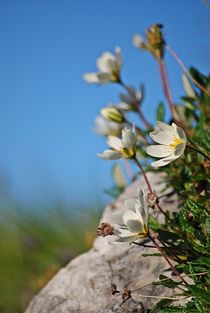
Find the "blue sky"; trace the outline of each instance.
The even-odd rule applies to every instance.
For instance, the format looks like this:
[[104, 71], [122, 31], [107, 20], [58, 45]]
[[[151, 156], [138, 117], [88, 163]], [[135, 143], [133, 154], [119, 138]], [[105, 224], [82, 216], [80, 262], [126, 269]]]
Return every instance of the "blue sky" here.
[[[177, 51], [187, 66], [194, 65], [207, 74], [210, 63], [210, 11], [201, 0], [170, 1], [162, 0], [123, 0], [56, 1], [32, 0], [22, 1], [1, 0], [0, 6], [0, 173], [3, 181], [7, 181], [9, 191], [21, 201], [36, 201], [45, 197], [62, 197], [72, 202], [87, 204], [98, 201], [101, 197], [103, 189], [110, 186], [110, 163], [97, 158], [96, 153], [101, 151], [106, 147], [103, 139], [95, 135], [91, 130], [94, 119], [100, 109], [109, 102], [117, 102], [120, 87], [112, 85], [98, 87], [86, 84], [82, 79], [82, 73], [94, 71], [96, 58], [105, 50], [113, 51], [116, 46], [122, 47], [124, 61], [123, 76], [126, 82], [135, 86], [143, 82], [146, 86], [146, 99], [142, 107], [149, 120], [154, 123], [156, 105], [160, 100], [164, 100], [156, 64], [150, 55], [139, 51], [133, 47], [131, 40], [134, 33], [144, 33], [145, 29], [153, 23], [163, 23], [166, 41]], [[181, 70], [171, 56], [166, 57], [174, 101], [178, 101], [179, 95], [184, 94], [180, 80]]]

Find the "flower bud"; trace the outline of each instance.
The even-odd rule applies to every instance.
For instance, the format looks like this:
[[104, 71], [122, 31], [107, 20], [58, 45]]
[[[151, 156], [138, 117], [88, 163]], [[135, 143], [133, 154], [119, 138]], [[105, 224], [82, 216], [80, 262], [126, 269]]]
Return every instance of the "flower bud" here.
[[121, 123], [125, 121], [125, 119], [123, 113], [118, 109], [114, 107], [106, 107], [101, 110], [101, 114], [105, 119], [119, 123]]

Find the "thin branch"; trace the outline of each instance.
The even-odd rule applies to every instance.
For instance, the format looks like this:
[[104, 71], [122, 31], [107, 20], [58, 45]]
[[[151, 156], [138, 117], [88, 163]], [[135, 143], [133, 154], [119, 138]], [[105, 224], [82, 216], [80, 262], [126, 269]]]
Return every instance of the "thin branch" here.
[[132, 292], [134, 291], [138, 291], [136, 290], [142, 289], [154, 283], [159, 283], [169, 280], [177, 279], [181, 277], [184, 278], [190, 277], [193, 276], [199, 276], [208, 274], [207, 270], [206, 272], [202, 272], [194, 274], [184, 275], [180, 275], [179, 277], [175, 276], [177, 277], [169, 277], [162, 279], [154, 281], [151, 282], [141, 286], [134, 288], [136, 289], [131, 290]]
[[183, 71], [192, 82], [200, 89], [206, 94], [209, 96], [210, 96], [210, 92], [207, 90], [196, 80], [194, 78], [187, 69], [183, 62], [175, 51], [168, 45], [166, 47], [173, 57], [174, 57], [181, 67]]
[[210, 159], [207, 155], [197, 148], [193, 146], [189, 145], [186, 145], [186, 147], [197, 152], [203, 156], [210, 161]]
[[[133, 103], [137, 112], [139, 115], [139, 116], [143, 123], [146, 129], [150, 129], [151, 127], [150, 123], [147, 121], [144, 115], [141, 110], [140, 105], [140, 103], [134, 99], [134, 102]], [[118, 83], [126, 90], [129, 95], [131, 95], [131, 92], [129, 87], [120, 79]]]
[[157, 248], [165, 259], [171, 268], [172, 270], [177, 276], [178, 277], [187, 285], [187, 283], [184, 279], [184, 278], [181, 277], [179, 273], [171, 262], [170, 260], [158, 244], [152, 236], [153, 236], [154, 232], [150, 229], [150, 235], [148, 235], [149, 237], [156, 246]]

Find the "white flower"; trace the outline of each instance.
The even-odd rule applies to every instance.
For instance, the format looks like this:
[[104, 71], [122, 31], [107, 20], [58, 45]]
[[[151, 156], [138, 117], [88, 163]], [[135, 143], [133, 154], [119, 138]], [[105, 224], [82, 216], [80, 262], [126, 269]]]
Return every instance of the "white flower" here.
[[122, 129], [122, 139], [119, 138], [115, 136], [108, 136], [107, 138], [107, 142], [108, 146], [112, 149], [106, 150], [101, 154], [96, 155], [106, 160], [113, 160], [123, 158], [131, 158], [135, 156], [136, 150], [136, 139], [135, 130], [132, 130], [126, 127]]
[[122, 110], [129, 111], [131, 110], [136, 111], [136, 106], [141, 104], [144, 94], [143, 86], [140, 86], [140, 90], [134, 90], [136, 89], [132, 87], [128, 87], [128, 93], [126, 94], [120, 94], [120, 99], [121, 101], [119, 105], [117, 106]]
[[109, 52], [105, 52], [98, 58], [96, 63], [99, 70], [99, 72], [93, 73], [87, 73], [83, 75], [84, 80], [85, 80], [89, 83], [98, 83], [103, 84], [111, 82], [116, 82], [119, 80], [120, 72], [122, 65], [122, 59], [121, 50], [118, 46], [115, 50], [115, 55], [114, 55]]
[[145, 44], [144, 40], [139, 34], [135, 34], [133, 37], [132, 41], [135, 47], [140, 49], [144, 49], [145, 48]]
[[126, 200], [124, 204], [126, 209], [122, 215], [113, 214], [113, 221], [117, 224], [114, 228], [113, 233], [118, 237], [114, 242], [121, 243], [130, 243], [136, 240], [146, 237], [148, 233], [148, 211], [145, 190], [141, 188], [138, 191], [138, 199], [130, 199]]
[[118, 136], [120, 135], [122, 130], [122, 126], [118, 123], [111, 121], [107, 120], [101, 116], [100, 115], [96, 117], [95, 122], [94, 130], [97, 134], [106, 136], [115, 135], [113, 136]]
[[184, 131], [173, 122], [171, 126], [165, 123], [158, 121], [156, 130], [150, 133], [150, 137], [160, 145], [151, 145], [146, 148], [146, 152], [151, 156], [161, 158], [161, 159], [150, 164], [154, 167], [159, 167], [164, 166], [176, 159], [180, 157], [183, 153], [185, 149], [186, 145], [186, 136]]

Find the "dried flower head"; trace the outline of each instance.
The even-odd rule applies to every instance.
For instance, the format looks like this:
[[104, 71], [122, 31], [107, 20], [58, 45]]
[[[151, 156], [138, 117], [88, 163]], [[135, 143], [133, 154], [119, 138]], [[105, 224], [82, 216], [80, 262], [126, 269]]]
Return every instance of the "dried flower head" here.
[[132, 297], [131, 290], [129, 289], [124, 288], [123, 292], [122, 293], [122, 301], [123, 299], [122, 303], [123, 303]]
[[148, 207], [154, 208], [155, 205], [157, 201], [157, 196], [155, 192], [151, 192], [153, 193], [148, 193], [147, 196], [147, 201]]
[[100, 236], [104, 237], [109, 235], [113, 235], [114, 233], [113, 234], [114, 227], [108, 223], [104, 222], [102, 223], [101, 223], [100, 227], [97, 228], [97, 235]]

